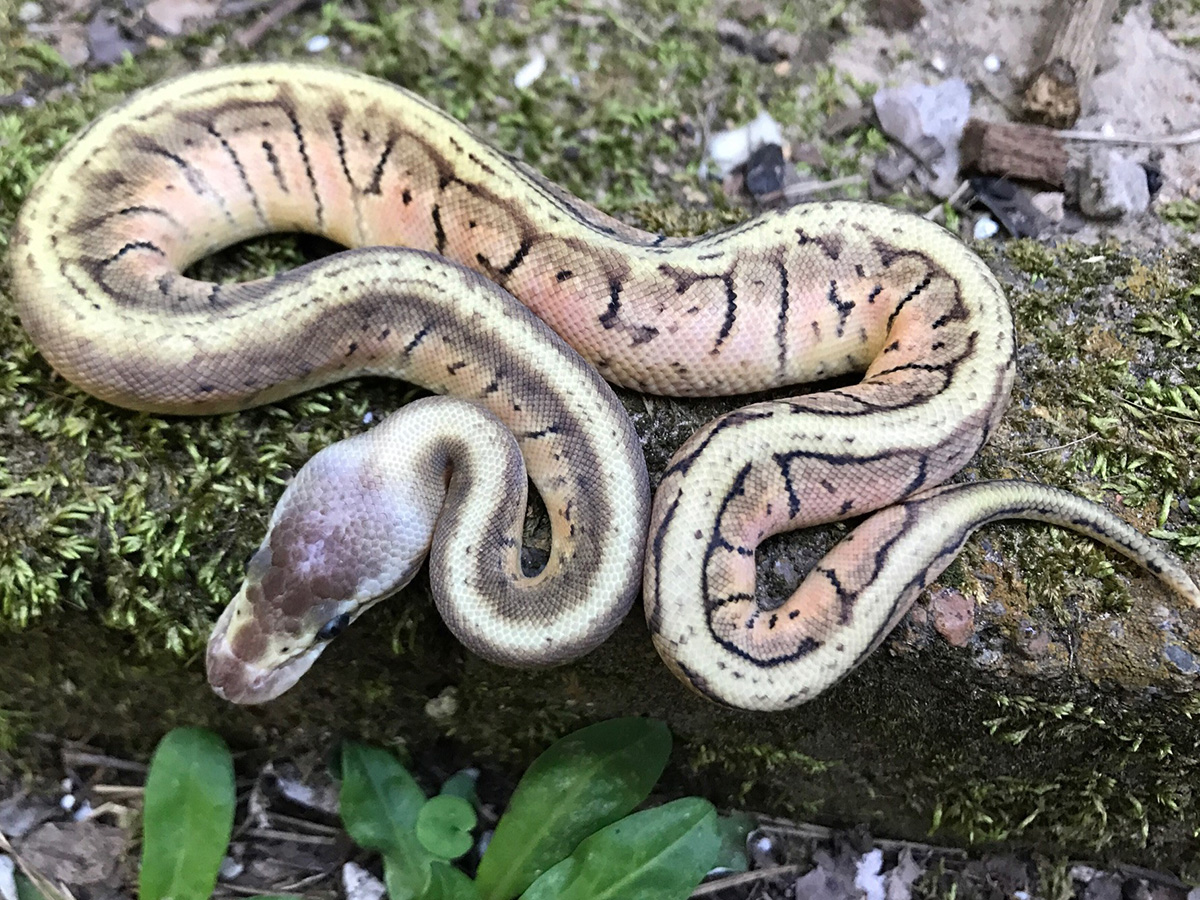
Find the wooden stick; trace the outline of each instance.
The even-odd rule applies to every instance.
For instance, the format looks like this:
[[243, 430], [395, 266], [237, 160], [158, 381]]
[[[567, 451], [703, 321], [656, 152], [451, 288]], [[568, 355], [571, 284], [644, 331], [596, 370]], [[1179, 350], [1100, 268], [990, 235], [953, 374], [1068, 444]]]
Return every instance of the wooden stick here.
[[1035, 68], [1033, 76], [1024, 94], [1023, 105], [1027, 117], [1036, 122], [1057, 128], [1071, 128], [1079, 117], [1082, 96], [1095, 71], [1097, 49], [1117, 7], [1117, 0], [1060, 0], [1052, 5], [1047, 31], [1052, 37], [1041, 64]]
[[1069, 159], [1063, 141], [1053, 130], [1037, 126], [1008, 123], [996, 123], [972, 119], [967, 122], [960, 144], [963, 168], [978, 173], [1034, 182], [1059, 190], [1063, 188]]
[[236, 38], [237, 43], [244, 49], [250, 49], [261, 40], [269, 30], [273, 28], [289, 15], [297, 11], [310, 0], [280, 0], [269, 10], [263, 14], [249, 27], [239, 34]]

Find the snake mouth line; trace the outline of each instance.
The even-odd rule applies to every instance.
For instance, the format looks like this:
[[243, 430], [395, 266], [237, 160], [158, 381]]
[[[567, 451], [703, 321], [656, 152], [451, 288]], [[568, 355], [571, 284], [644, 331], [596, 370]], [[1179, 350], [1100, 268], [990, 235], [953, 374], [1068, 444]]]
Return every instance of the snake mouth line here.
[[206, 655], [206, 667], [209, 683], [216, 694], [226, 700], [241, 705], [252, 705], [270, 701], [287, 691], [308, 671], [325, 647], [318, 645], [284, 664], [268, 668], [240, 659], [234, 652], [227, 634], [233, 606], [232, 603], [220, 617], [210, 639]]

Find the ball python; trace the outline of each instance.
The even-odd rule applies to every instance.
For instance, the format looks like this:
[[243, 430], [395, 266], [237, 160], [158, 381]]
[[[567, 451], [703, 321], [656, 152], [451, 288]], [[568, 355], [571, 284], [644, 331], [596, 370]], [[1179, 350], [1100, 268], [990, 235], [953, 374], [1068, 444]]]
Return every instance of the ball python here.
[[[940, 226], [876, 205], [846, 201], [801, 205], [693, 239], [646, 233], [604, 214], [489, 146], [451, 117], [401, 88], [346, 71], [281, 62], [233, 66], [185, 75], [142, 92], [103, 115], [63, 149], [22, 206], [9, 256], [19, 317], [45, 358], [61, 375], [105, 401], [138, 409], [187, 415], [245, 408], [353, 375], [392, 375], [452, 396], [410, 404], [378, 428], [320, 452], [287, 487], [239, 592], [215, 626], [207, 657], [210, 683], [231, 701], [260, 702], [288, 689], [339, 632], [370, 605], [404, 585], [429, 549], [435, 600], [453, 632], [478, 654], [511, 665], [555, 664], [591, 649], [616, 626], [641, 586], [652, 640], [669, 667], [694, 689], [721, 704], [781, 710], [810, 699], [866, 658], [977, 526], [1004, 517], [1034, 518], [1078, 530], [1123, 551], [1196, 606], [1200, 592], [1180, 563], [1105, 508], [1041, 484], [1006, 482], [940, 485], [971, 459], [998, 423], [1014, 380], [1014, 330], [1005, 295], [985, 264]], [[651, 501], [636, 434], [604, 380], [653, 395], [698, 396], [752, 392], [861, 372], [860, 383], [746, 407], [709, 422], [674, 455]], [[316, 232], [352, 249], [263, 280], [233, 285], [207, 284], [182, 275], [191, 262], [234, 242], [276, 231]], [[755, 547], [773, 533], [872, 513], [781, 604], [755, 595]], [[518, 558], [525, 478], [517, 449], [552, 518], [551, 560], [541, 572], [526, 576]]]

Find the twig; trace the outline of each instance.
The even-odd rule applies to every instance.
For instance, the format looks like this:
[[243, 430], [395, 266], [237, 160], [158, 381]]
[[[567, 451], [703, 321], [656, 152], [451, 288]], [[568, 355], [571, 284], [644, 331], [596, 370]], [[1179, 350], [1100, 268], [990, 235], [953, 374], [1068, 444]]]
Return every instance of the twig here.
[[[223, 889], [235, 893], [248, 896], [261, 896], [264, 890], [260, 887], [245, 886], [223, 881], [218, 884]], [[294, 896], [299, 897], [302, 895], [291, 895], [283, 893], [272, 893], [271, 896], [279, 897], [288, 896]]]
[[267, 840], [275, 840], [298, 843], [315, 844], [328, 846], [338, 843], [334, 837], [321, 835], [312, 835], [295, 832], [280, 831], [272, 829], [252, 829], [244, 832], [242, 837], [251, 838], [257, 838]]
[[932, 206], [923, 216], [926, 220], [932, 221], [936, 220], [946, 205], [953, 206], [969, 192], [971, 188], [969, 181], [963, 180], [951, 195], [944, 200]]
[[307, 829], [317, 834], [322, 834], [330, 836], [335, 836], [342, 833], [342, 829], [310, 820], [275, 812], [270, 812], [269, 816], [272, 821], [279, 824], [288, 825], [301, 830]]
[[848, 186], [858, 185], [865, 182], [865, 176], [855, 174], [825, 181], [815, 179], [798, 182], [784, 186], [781, 192], [785, 199], [797, 199], [815, 193], [819, 193]]
[[[814, 840], [829, 840], [837, 833], [833, 829], [808, 823], [793, 823], [786, 820], [765, 818], [759, 820], [759, 830], [771, 831]], [[872, 843], [883, 850], [894, 851], [905, 849], [947, 857], [964, 858], [968, 855], [965, 850], [955, 848], [903, 840], [872, 837]]]
[[249, 49], [265, 36], [268, 31], [276, 26], [287, 16], [295, 12], [305, 5], [310, 0], [280, 0], [273, 7], [257, 19], [253, 24], [238, 35], [236, 41], [244, 49]]
[[1096, 131], [1068, 130], [1058, 130], [1053, 133], [1062, 138], [1075, 141], [1155, 146], [1177, 146], [1200, 142], [1200, 127], [1189, 131], [1171, 135], [1149, 136], [1150, 137], [1127, 134], [1107, 134]]
[[1049, 447], [1024, 453], [1023, 456], [1030, 457], [1032, 456], [1061, 451], [1076, 445], [1090, 441], [1096, 438], [1099, 435], [1092, 433], [1064, 444], [1053, 447]]
[[144, 786], [98, 784], [87, 788], [88, 792], [101, 796], [120, 797], [135, 797], [142, 796], [145, 790]]
[[783, 865], [740, 873], [702, 884], [694, 890], [690, 896], [692, 898], [707, 896], [728, 888], [776, 877], [798, 874], [801, 867], [797, 865]]
[[144, 774], [148, 771], [146, 765], [132, 761], [95, 753], [71, 750], [63, 750], [61, 756], [64, 766], [93, 766], [140, 774]]

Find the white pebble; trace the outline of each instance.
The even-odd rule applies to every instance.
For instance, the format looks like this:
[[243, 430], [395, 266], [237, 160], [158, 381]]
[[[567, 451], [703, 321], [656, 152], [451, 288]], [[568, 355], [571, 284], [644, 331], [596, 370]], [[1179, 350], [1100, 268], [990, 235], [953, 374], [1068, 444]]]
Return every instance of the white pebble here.
[[0, 856], [0, 900], [18, 900], [15, 878], [15, 864], [9, 856]]
[[973, 233], [974, 240], [986, 240], [996, 235], [999, 230], [999, 225], [989, 217], [985, 216], [977, 220], [974, 226]]
[[929, 61], [930, 67], [940, 74], [945, 74], [948, 67], [945, 58], [939, 54], [935, 54]]
[[20, 7], [17, 14], [17, 19], [23, 23], [28, 23], [37, 21], [42, 18], [43, 12], [41, 5], [35, 2], [25, 2]]
[[1001, 60], [994, 54], [990, 54], [983, 60], [983, 65], [985, 70], [990, 73], [995, 73], [999, 71], [1001, 67]]
[[320, 34], [312, 36], [306, 43], [306, 50], [310, 53], [316, 54], [321, 52], [328, 48], [331, 42], [327, 35]]
[[364, 415], [361, 422], [365, 425], [370, 425], [374, 420], [374, 414], [368, 410]]
[[235, 879], [241, 875], [245, 870], [245, 865], [229, 856], [225, 856], [222, 860], [219, 869], [219, 876], [224, 880], [230, 880]]
[[70, 794], [65, 794], [59, 801], [61, 808], [66, 811], [72, 810], [75, 806], [77, 801], [74, 795]]
[[526, 89], [545, 73], [547, 65], [546, 57], [539, 51], [534, 51], [530, 60], [518, 70], [513, 79], [514, 86], [522, 90]]

